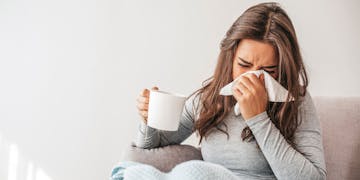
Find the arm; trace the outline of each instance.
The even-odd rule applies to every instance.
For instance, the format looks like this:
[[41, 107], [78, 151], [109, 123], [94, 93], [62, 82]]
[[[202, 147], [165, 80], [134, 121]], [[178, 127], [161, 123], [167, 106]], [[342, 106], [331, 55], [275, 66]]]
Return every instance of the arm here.
[[299, 118], [302, 118], [302, 122], [295, 133], [295, 144], [300, 152], [297, 151], [288, 144], [283, 136], [271, 121], [266, 112], [261, 113], [246, 121], [247, 124], [252, 131], [255, 138], [275, 175], [279, 179], [326, 179], [326, 170], [324, 158], [322, 141], [320, 125], [312, 99], [308, 92], [307, 92], [304, 100], [302, 104], [299, 108]]
[[[183, 111], [181, 116], [180, 123], [179, 127], [177, 131], [168, 131], [158, 130], [147, 125], [142, 121], [139, 125], [137, 136], [135, 143], [136, 146], [141, 148], [148, 149], [174, 144], [179, 144], [189, 137], [193, 132], [194, 121], [195, 117], [194, 115], [195, 113], [193, 101], [195, 95], [193, 95], [186, 100]], [[194, 104], [198, 104], [196, 100]], [[195, 99], [198, 100], [198, 98]]]

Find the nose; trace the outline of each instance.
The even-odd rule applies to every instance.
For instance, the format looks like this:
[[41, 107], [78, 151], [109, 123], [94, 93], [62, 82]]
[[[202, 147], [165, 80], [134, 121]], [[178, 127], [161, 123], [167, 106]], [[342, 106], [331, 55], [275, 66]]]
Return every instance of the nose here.
[[243, 73], [245, 73], [251, 71], [261, 70], [263, 68], [259, 67], [256, 67], [254, 66], [250, 68]]
[[250, 70], [252, 71], [261, 70], [263, 68], [261, 67], [257, 67], [253, 66]]

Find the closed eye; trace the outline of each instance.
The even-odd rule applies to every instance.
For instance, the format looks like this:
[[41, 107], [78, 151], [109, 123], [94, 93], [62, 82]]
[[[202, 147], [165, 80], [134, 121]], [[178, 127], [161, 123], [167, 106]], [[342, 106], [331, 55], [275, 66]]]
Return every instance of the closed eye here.
[[276, 72], [274, 71], [273, 71], [263, 70], [265, 71], [270, 74], [272, 74]]
[[[250, 66], [249, 65], [245, 65], [240, 63], [238, 63], [238, 65], [245, 68], [249, 68]], [[265, 70], [264, 68], [264, 72], [265, 71], [270, 74], [276, 73], [274, 72], [276, 71]]]
[[244, 67], [251, 67], [249, 65], [245, 65], [240, 63], [238, 63], [239, 66]]

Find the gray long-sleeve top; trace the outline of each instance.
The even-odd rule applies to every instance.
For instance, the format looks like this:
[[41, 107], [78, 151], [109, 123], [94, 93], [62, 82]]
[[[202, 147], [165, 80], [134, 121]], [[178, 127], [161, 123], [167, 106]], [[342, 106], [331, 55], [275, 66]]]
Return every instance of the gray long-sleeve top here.
[[[279, 130], [271, 121], [266, 112], [261, 113], [245, 121], [241, 115], [236, 116], [234, 112], [228, 114], [224, 121], [228, 128], [229, 140], [224, 133], [217, 130], [211, 132], [209, 136], [201, 142], [201, 151], [204, 161], [210, 162], [222, 165], [230, 170], [241, 179], [309, 179], [313, 180], [322, 179], [326, 179], [326, 170], [324, 158], [321, 131], [320, 125], [313, 101], [308, 91], [299, 109], [299, 116], [302, 120], [302, 122], [295, 132], [295, 143], [298, 151], [289, 145]], [[164, 131], [155, 129], [140, 121], [138, 134], [135, 142], [136, 146], [146, 149], [164, 146], [172, 144], [179, 144], [193, 133], [192, 129], [194, 125], [194, 121], [197, 116], [199, 111], [195, 108], [199, 102], [199, 96], [196, 96], [195, 103], [193, 103], [194, 95], [186, 101], [182, 115], [178, 131]], [[250, 128], [256, 140], [248, 142], [242, 141], [241, 136], [242, 129], [247, 126]], [[256, 144], [260, 145], [257, 148]]]

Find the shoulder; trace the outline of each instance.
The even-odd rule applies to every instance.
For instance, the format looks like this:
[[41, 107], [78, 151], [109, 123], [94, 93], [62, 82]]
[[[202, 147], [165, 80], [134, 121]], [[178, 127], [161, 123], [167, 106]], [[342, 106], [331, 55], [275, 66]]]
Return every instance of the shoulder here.
[[196, 91], [188, 96], [186, 101], [185, 102], [185, 106], [184, 110], [185, 110], [187, 114], [191, 115], [194, 120], [195, 118], [196, 114], [199, 114], [199, 104], [200, 106], [201, 93], [198, 92], [200, 91]]
[[312, 96], [311, 95], [309, 91], [306, 91], [304, 96], [300, 98], [299, 113], [309, 113], [309, 111], [311, 112], [316, 111]]
[[298, 120], [300, 120], [300, 124], [298, 128], [299, 130], [310, 129], [319, 129], [319, 119], [317, 114], [315, 105], [314, 104], [313, 99], [311, 95], [308, 91], [306, 91], [305, 96], [302, 97], [300, 101], [301, 102], [299, 107], [298, 110]]

